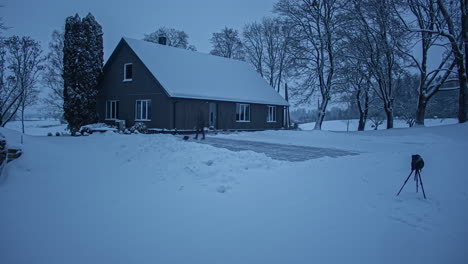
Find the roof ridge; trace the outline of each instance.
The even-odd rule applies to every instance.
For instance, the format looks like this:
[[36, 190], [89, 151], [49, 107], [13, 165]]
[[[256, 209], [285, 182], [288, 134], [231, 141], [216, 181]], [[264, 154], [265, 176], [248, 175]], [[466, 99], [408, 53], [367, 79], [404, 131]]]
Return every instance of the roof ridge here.
[[252, 65], [242, 61], [225, 58], [209, 54], [168, 46], [146, 41], [123, 37], [122, 40], [132, 50], [153, 76], [162, 86], [170, 97], [200, 99], [219, 101], [229, 101], [276, 105], [289, 105], [280, 94], [261, 77]]
[[211, 57], [209, 58], [214, 58], [231, 62], [233, 62], [245, 64], [250, 67], [252, 66], [248, 63], [244, 61], [236, 59], [219, 56], [208, 53], [203, 52], [196, 50], [190, 50], [178, 47], [160, 44], [155, 42], [147, 41], [139, 39], [132, 38], [126, 37], [121, 37], [125, 40], [129, 39], [127, 40], [135, 41], [151, 45], [155, 45], [159, 47], [172, 49], [175, 50], [181, 50], [188, 53], [193, 53], [201, 55]]

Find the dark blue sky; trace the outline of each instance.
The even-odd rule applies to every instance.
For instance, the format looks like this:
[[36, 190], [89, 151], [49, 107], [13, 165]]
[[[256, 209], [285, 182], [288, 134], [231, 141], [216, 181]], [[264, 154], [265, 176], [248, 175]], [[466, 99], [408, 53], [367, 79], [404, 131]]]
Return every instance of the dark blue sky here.
[[257, 20], [264, 16], [272, 15], [273, 4], [278, 0], [196, 0], [109, 0], [105, 1], [95, 0], [0, 0], [0, 5], [4, 5], [0, 10], [0, 15], [4, 20], [5, 25], [10, 28], [5, 35], [28, 35], [40, 41], [45, 48], [54, 29], [60, 29], [63, 25], [66, 17], [78, 13], [81, 17], [91, 12], [103, 27], [104, 34], [105, 58], [109, 56], [115, 46], [122, 36], [140, 39], [146, 34], [161, 26], [172, 27], [183, 30], [189, 35], [189, 42], [194, 45], [202, 52], [208, 52], [211, 48], [209, 40], [213, 32], [217, 32], [225, 26], [241, 29], [244, 24]]

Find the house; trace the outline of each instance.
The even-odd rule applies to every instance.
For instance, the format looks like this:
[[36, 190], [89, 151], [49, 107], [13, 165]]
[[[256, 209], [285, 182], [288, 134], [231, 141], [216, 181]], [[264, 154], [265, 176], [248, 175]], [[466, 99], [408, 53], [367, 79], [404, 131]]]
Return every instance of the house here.
[[289, 104], [247, 63], [164, 45], [164, 39], [159, 44], [127, 38], [122, 38], [105, 65], [103, 71], [103, 77], [100, 83], [97, 107], [100, 121], [114, 125], [116, 120], [125, 120], [128, 127], [137, 122], [143, 122], [150, 128], [188, 130], [193, 130], [197, 121], [197, 116], [200, 112], [206, 117], [205, 122], [209, 128], [224, 130], [251, 130], [278, 129], [283, 127], [285, 109]]

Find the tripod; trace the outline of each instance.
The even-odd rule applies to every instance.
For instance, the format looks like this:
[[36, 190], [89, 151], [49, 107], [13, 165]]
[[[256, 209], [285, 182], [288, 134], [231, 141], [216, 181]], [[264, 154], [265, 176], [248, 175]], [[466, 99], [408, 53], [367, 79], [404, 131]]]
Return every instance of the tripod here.
[[422, 191], [423, 193], [424, 199], [426, 199], [426, 197], [423, 185], [422, 179], [420, 173], [420, 169], [412, 169], [410, 173], [402, 186], [397, 194], [397, 196], [398, 196], [406, 184], [413, 172], [415, 172], [414, 179], [414, 180], [416, 183], [416, 192], [418, 192], [418, 184], [420, 181]]

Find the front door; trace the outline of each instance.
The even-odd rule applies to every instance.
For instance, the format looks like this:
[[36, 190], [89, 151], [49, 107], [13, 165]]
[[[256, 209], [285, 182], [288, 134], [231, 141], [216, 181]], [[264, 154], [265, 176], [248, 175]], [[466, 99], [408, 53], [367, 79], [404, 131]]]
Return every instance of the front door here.
[[216, 129], [217, 119], [217, 104], [215, 103], [209, 103], [209, 116], [208, 118], [209, 122], [208, 122], [210, 130], [211, 129]]

